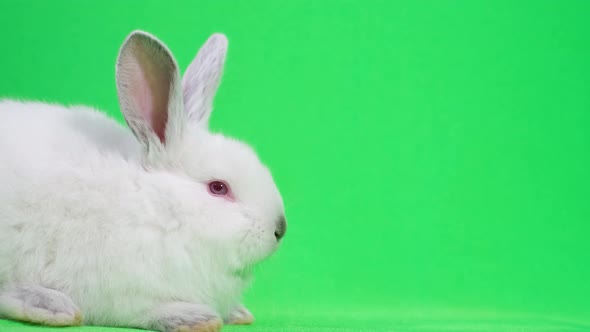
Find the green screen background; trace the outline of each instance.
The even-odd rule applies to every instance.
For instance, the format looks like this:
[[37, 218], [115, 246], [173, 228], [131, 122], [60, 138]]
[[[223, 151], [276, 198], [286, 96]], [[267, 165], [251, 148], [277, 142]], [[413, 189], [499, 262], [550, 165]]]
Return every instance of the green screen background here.
[[[254, 286], [246, 293], [246, 303], [258, 318], [254, 326], [226, 328], [230, 331], [372, 331], [588, 331], [590, 325], [590, 1], [260, 1], [5, 1], [0, 2], [0, 96], [96, 106], [120, 120], [114, 80], [114, 64], [120, 44], [131, 30], [144, 28], [167, 43], [184, 71], [207, 36], [216, 31], [227, 34], [230, 44], [226, 70], [211, 120], [212, 128], [251, 143], [272, 171], [285, 199], [289, 228], [283, 245], [276, 256], [260, 266]], [[54, 331], [5, 321], [0, 323], [0, 331]], [[80, 328], [90, 332], [101, 328]]]

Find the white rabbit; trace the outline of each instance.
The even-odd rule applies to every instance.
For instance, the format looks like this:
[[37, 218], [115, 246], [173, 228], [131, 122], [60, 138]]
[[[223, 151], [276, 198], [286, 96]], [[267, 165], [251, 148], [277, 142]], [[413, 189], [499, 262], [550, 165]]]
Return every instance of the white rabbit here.
[[223, 323], [243, 324], [252, 323], [253, 317], [240, 303], [241, 294], [251, 278], [252, 267], [276, 250], [286, 230], [282, 199], [269, 172], [249, 146], [207, 130], [214, 95], [220, 82], [227, 46], [225, 35], [213, 34], [200, 50], [181, 81], [177, 64], [166, 46], [148, 33], [135, 30], [124, 42], [117, 61], [116, 75], [120, 106], [132, 133], [101, 113], [85, 107], [65, 107], [40, 103], [0, 101], [0, 317], [47, 325], [62, 326], [83, 324], [142, 328], [163, 331], [218, 331]]

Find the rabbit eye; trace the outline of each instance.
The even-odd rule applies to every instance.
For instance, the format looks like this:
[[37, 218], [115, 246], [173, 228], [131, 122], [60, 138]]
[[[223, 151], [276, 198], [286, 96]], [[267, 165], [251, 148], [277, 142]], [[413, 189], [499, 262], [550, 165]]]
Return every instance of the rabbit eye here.
[[214, 195], [218, 195], [223, 196], [228, 194], [229, 192], [229, 188], [227, 184], [221, 181], [211, 181], [208, 186], [210, 193]]

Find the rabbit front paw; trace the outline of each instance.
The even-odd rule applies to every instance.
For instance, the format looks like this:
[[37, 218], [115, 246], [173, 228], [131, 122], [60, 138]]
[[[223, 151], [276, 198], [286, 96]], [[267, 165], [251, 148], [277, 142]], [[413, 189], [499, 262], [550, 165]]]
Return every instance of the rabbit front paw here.
[[231, 325], [249, 325], [254, 322], [254, 318], [250, 311], [243, 306], [244, 305], [239, 305], [233, 310], [225, 320], [225, 323]]
[[10, 319], [39, 324], [53, 326], [73, 326], [82, 324], [82, 315], [80, 310], [68, 296], [56, 290], [33, 285], [22, 285], [2, 290], [0, 293], [0, 316]]
[[150, 324], [148, 324], [148, 328], [164, 332], [217, 332], [221, 330], [223, 324], [218, 315], [206, 306], [182, 302], [176, 302], [163, 305], [152, 312], [152, 316]]

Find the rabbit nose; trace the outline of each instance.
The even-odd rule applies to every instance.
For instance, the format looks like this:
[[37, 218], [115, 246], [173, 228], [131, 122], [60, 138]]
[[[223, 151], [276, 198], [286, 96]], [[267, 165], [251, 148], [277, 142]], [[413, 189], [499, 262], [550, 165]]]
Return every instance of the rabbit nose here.
[[280, 216], [276, 224], [276, 229], [274, 233], [275, 236], [278, 242], [279, 241], [285, 236], [286, 230], [287, 225], [286, 220], [284, 216]]

